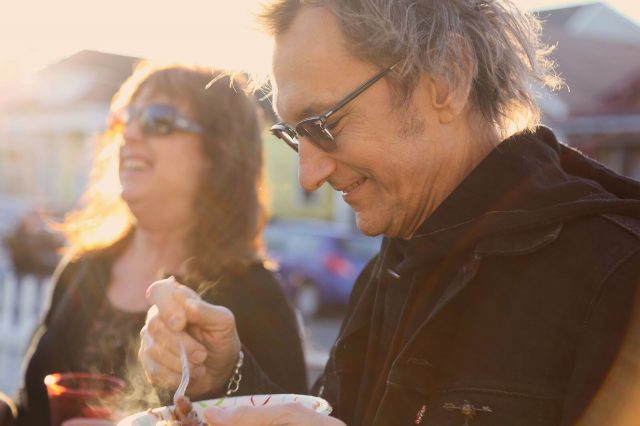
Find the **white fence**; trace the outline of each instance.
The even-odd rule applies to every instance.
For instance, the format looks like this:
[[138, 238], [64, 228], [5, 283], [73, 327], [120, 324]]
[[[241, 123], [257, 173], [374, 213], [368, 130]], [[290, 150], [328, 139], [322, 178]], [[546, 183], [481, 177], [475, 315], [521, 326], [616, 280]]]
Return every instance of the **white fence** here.
[[48, 279], [40, 281], [33, 276], [26, 276], [19, 281], [11, 272], [0, 273], [0, 392], [11, 394], [15, 390], [20, 380], [23, 358], [32, 333], [39, 319], [44, 299], [47, 292], [46, 287]]

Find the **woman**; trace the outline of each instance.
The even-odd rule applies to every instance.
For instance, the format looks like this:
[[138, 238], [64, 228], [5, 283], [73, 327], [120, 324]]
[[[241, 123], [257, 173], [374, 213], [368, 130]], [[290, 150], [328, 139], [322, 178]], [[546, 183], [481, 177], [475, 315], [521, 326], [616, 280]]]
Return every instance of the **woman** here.
[[[47, 396], [42, 379], [51, 372], [92, 371], [116, 375], [129, 381], [129, 391], [144, 395], [149, 389], [141, 391], [135, 370], [139, 335], [148, 307], [145, 295], [149, 283], [172, 274], [212, 303], [228, 307], [234, 314], [244, 345], [285, 392], [305, 392], [306, 384], [303, 356], [295, 315], [273, 275], [264, 268], [261, 256], [261, 233], [265, 218], [263, 202], [260, 128], [254, 101], [244, 92], [244, 81], [217, 71], [179, 65], [164, 67], [142, 64], [113, 97], [109, 129], [97, 154], [83, 208], [67, 217], [64, 227], [71, 249], [54, 275], [55, 285], [48, 312], [34, 335], [28, 357], [23, 387], [19, 394], [17, 424], [42, 425], [49, 424]], [[143, 404], [158, 404], [147, 399]]]

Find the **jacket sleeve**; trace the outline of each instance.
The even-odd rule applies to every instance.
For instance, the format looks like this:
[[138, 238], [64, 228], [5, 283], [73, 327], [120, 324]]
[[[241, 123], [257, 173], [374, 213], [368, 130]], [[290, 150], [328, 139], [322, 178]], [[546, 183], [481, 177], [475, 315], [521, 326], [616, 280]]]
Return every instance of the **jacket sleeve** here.
[[[637, 414], [625, 420], [616, 421], [635, 411], [640, 393], [640, 339], [640, 293], [638, 289], [640, 282], [640, 247], [634, 252], [622, 261], [604, 283], [599, 294], [593, 302], [591, 311], [585, 323], [575, 366], [567, 391], [563, 411], [562, 426], [573, 425], [578, 419], [587, 420], [586, 424], [631, 424], [637, 422]], [[629, 405], [634, 394], [636, 399], [633, 405]]]

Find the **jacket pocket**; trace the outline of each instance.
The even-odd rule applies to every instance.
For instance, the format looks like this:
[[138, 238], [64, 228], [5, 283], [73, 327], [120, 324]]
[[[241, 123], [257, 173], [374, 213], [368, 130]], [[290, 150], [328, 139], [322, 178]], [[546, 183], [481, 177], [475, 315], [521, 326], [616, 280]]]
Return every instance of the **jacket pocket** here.
[[436, 426], [549, 426], [558, 425], [560, 421], [560, 404], [557, 399], [492, 389], [470, 388], [450, 388], [427, 394], [416, 389], [390, 384], [387, 388], [372, 424], [376, 426], [407, 425]]
[[432, 396], [432, 415], [425, 425], [460, 426], [464, 425], [477, 426], [550, 426], [560, 424], [561, 404], [559, 398], [531, 393], [516, 392], [502, 389], [466, 387], [451, 387], [436, 391]]

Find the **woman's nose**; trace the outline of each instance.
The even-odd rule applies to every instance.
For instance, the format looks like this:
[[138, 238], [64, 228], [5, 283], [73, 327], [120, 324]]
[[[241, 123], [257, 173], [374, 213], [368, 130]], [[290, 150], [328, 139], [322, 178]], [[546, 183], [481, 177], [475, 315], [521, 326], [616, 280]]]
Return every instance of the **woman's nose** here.
[[122, 135], [125, 142], [129, 143], [141, 140], [144, 135], [141, 127], [138, 121], [134, 119], [129, 121], [123, 125]]
[[332, 175], [336, 168], [336, 161], [327, 153], [316, 146], [305, 138], [301, 138], [299, 145], [299, 181], [302, 187], [308, 192], [316, 190]]

